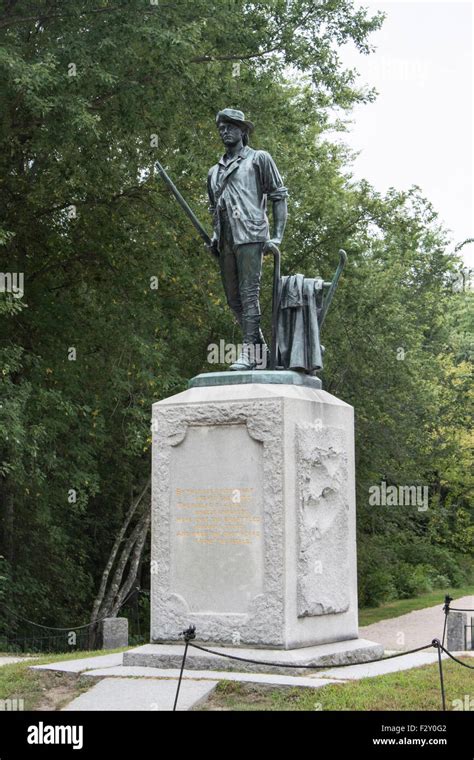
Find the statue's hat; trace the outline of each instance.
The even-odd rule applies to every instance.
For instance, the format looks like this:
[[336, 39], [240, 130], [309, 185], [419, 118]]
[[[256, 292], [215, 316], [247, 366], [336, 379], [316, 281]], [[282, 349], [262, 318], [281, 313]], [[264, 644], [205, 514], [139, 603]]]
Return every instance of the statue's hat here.
[[246, 120], [243, 112], [239, 110], [230, 108], [226, 108], [218, 112], [216, 119], [216, 124], [218, 124], [220, 120], [228, 121], [236, 124], [239, 126], [246, 126], [250, 131], [254, 129], [254, 124], [250, 121]]

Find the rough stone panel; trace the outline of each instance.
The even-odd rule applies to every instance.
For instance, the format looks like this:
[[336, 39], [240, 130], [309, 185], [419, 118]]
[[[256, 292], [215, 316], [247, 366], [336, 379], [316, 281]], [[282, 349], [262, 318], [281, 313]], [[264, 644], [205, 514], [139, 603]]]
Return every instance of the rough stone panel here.
[[349, 567], [348, 563], [349, 535], [349, 516], [347, 444], [343, 429], [331, 427], [322, 428], [313, 424], [297, 424], [296, 429], [296, 440], [298, 504], [298, 537], [297, 608], [299, 617], [306, 617], [346, 612], [349, 606]]

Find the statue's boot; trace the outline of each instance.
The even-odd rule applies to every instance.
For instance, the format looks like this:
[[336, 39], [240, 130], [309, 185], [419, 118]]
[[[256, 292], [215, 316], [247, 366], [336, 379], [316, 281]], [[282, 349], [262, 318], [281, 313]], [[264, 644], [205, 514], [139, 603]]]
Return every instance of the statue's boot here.
[[260, 329], [260, 313], [253, 315], [243, 315], [242, 321], [243, 333], [243, 343], [241, 351], [236, 361], [230, 366], [229, 370], [234, 371], [249, 371], [255, 368], [259, 362], [261, 358], [260, 335], [263, 339]]
[[254, 369], [257, 365], [256, 356], [257, 356], [256, 345], [254, 344], [243, 343], [240, 353], [236, 361], [229, 368], [230, 371], [249, 371]]

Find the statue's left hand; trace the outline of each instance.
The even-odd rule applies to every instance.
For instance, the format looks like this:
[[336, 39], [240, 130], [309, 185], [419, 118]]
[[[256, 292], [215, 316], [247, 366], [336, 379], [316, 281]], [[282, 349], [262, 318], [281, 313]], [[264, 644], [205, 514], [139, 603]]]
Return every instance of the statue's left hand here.
[[264, 243], [263, 254], [264, 255], [275, 252], [279, 252], [279, 247], [281, 243], [281, 240], [274, 238], [268, 240]]

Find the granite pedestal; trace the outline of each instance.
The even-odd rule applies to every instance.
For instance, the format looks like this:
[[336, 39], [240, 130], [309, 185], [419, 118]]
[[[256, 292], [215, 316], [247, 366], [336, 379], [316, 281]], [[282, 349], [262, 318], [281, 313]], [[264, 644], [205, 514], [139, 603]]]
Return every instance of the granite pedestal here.
[[[188, 390], [153, 405], [153, 505], [151, 563], [151, 641], [157, 648], [143, 647], [143, 661], [151, 664], [150, 651], [155, 651], [154, 667], [159, 663], [160, 645], [181, 641], [180, 633], [190, 625], [196, 626], [196, 642], [224, 647], [281, 650], [324, 647], [325, 663], [332, 663], [327, 645], [334, 644], [335, 661], [354, 661], [354, 651], [361, 660], [381, 655], [383, 647], [358, 639], [353, 408], [295, 373], [287, 372], [287, 383], [272, 382], [270, 371], [268, 382], [249, 382], [247, 373], [232, 373], [232, 385], [212, 374], [193, 379]], [[139, 665], [138, 649], [123, 659]], [[169, 646], [162, 648], [163, 662], [169, 657]], [[247, 375], [243, 383], [238, 384], [238, 374]], [[341, 642], [348, 642], [346, 660]], [[316, 662], [318, 654], [312, 651], [310, 660]], [[299, 652], [299, 662], [305, 661], [304, 652]]]

